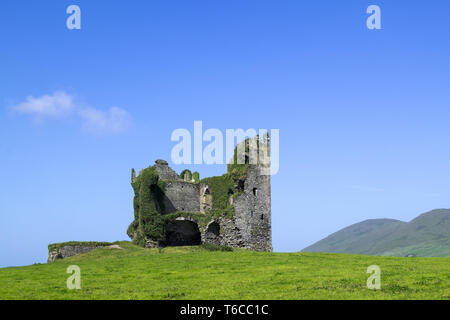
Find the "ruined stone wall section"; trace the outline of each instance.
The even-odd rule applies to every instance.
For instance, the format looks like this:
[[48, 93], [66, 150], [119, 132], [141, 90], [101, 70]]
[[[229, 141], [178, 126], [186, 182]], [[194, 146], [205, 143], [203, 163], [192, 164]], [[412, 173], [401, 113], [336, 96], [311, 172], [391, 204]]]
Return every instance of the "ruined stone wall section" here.
[[182, 180], [176, 172], [168, 166], [168, 162], [164, 160], [156, 160], [154, 165], [157, 172], [158, 172], [159, 178], [161, 180]]
[[54, 249], [49, 252], [49, 254], [47, 262], [52, 262], [60, 259], [64, 259], [70, 257], [80, 254], [89, 252], [95, 249], [103, 247], [104, 246], [75, 246], [67, 245], [69, 246], [64, 246], [60, 248]]
[[235, 204], [235, 221], [236, 227], [240, 230], [242, 239], [246, 248], [257, 251], [272, 251], [271, 220], [271, 204], [270, 175], [261, 175], [261, 166], [251, 166], [248, 170], [243, 194], [239, 195], [236, 199]]
[[[237, 248], [241, 248], [252, 249], [243, 241], [241, 230], [236, 226], [236, 222], [234, 218], [222, 217], [212, 221], [205, 227], [201, 227], [201, 233], [202, 243], [213, 244], [233, 247]], [[216, 224], [219, 229], [217, 234], [212, 229], [216, 229], [211, 227]]]
[[271, 218], [271, 203], [270, 176], [261, 174], [261, 166], [251, 166], [248, 170], [243, 193], [236, 198], [233, 217], [224, 216], [212, 221], [205, 226], [201, 230], [202, 243], [208, 243], [243, 248], [256, 251], [272, 251]]
[[165, 186], [165, 196], [163, 200], [164, 206], [164, 214], [170, 213], [178, 211], [183, 212], [200, 212], [200, 203], [199, 199], [200, 195], [199, 185], [181, 180], [171, 181], [167, 180]]

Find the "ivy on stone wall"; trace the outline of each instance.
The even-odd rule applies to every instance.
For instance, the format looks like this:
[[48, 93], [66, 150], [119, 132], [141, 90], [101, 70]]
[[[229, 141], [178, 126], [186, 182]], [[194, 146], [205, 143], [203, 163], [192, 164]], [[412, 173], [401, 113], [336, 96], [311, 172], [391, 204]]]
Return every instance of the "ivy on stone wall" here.
[[[212, 216], [216, 218], [223, 215], [231, 216], [233, 213], [233, 205], [231, 205], [229, 201], [230, 196], [234, 199], [243, 192], [243, 190], [248, 169], [250, 165], [248, 163], [240, 164], [237, 163], [237, 147], [235, 147], [233, 157], [227, 166], [227, 171], [224, 175], [206, 178], [202, 179], [200, 182], [208, 186], [212, 195], [212, 207], [211, 212]], [[245, 152], [249, 152], [249, 144], [248, 140], [245, 140]]]
[[221, 176], [210, 177], [202, 179], [200, 183], [207, 185], [211, 193], [212, 197], [212, 206], [210, 212], [212, 216], [217, 217], [223, 214], [232, 212], [232, 208], [229, 204], [229, 190], [235, 190], [234, 184], [231, 174], [230, 176], [228, 173]]
[[199, 183], [200, 181], [200, 176], [199, 171], [198, 173], [197, 171], [193, 173], [192, 176], [194, 180], [195, 183]]
[[126, 233], [133, 239], [132, 242], [141, 246], [145, 246], [146, 239], [150, 239], [156, 241], [164, 240], [164, 220], [162, 216], [158, 211], [158, 206], [161, 208], [163, 204], [164, 189], [165, 185], [163, 181], [159, 181], [158, 173], [154, 167], [150, 167], [141, 171], [139, 175], [132, 184], [135, 193], [134, 202], [134, 220], [130, 225]]

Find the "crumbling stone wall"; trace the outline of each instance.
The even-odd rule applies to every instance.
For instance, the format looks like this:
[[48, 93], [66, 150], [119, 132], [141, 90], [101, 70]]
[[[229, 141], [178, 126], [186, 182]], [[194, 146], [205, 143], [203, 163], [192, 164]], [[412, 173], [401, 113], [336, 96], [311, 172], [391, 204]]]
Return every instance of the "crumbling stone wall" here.
[[242, 240], [246, 248], [258, 251], [272, 251], [271, 226], [271, 200], [270, 179], [270, 175], [261, 175], [261, 168], [257, 166], [250, 166], [247, 172], [247, 176], [245, 181], [244, 192], [235, 199], [234, 208], [235, 206], [235, 220], [236, 226], [241, 232]]
[[200, 194], [199, 184], [178, 180], [170, 180], [165, 183], [164, 198], [164, 211], [161, 213], [171, 213], [179, 211], [182, 212], [200, 212], [199, 192]]
[[79, 254], [86, 253], [98, 248], [111, 245], [110, 243], [98, 243], [93, 242], [85, 244], [81, 242], [77, 244], [71, 244], [63, 245], [65, 244], [58, 245], [60, 244], [49, 245], [49, 253], [47, 262], [52, 262], [58, 260], [63, 259], [74, 256]]
[[271, 222], [270, 183], [270, 176], [266, 176], [260, 175], [260, 169], [256, 166], [250, 166], [248, 169], [243, 191], [234, 201], [234, 213], [231, 217], [227, 216], [220, 217], [208, 223], [206, 227], [202, 229], [202, 242], [248, 249], [258, 251], [272, 251]]
[[160, 180], [173, 180], [177, 181], [178, 180], [182, 180], [175, 171], [168, 166], [168, 162], [164, 160], [156, 160], [155, 163], [154, 167], [158, 174]]

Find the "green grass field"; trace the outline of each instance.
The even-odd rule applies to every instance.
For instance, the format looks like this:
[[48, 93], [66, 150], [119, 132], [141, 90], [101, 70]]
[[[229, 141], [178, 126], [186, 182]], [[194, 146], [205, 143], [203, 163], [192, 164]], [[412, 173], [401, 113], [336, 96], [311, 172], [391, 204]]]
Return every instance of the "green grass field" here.
[[[120, 242], [121, 249], [103, 248], [81, 255], [52, 263], [0, 269], [0, 299], [450, 299], [450, 258], [407, 258], [317, 253], [260, 253], [241, 250], [235, 250], [231, 252], [211, 251], [201, 247], [189, 247], [167, 248], [160, 251], [156, 249], [144, 249], [125, 242]], [[366, 270], [369, 265], [378, 265], [381, 269], [381, 290], [375, 291], [366, 288], [367, 277]], [[78, 265], [81, 270], [81, 290], [67, 290], [66, 281], [69, 276], [66, 272], [68, 265]]]

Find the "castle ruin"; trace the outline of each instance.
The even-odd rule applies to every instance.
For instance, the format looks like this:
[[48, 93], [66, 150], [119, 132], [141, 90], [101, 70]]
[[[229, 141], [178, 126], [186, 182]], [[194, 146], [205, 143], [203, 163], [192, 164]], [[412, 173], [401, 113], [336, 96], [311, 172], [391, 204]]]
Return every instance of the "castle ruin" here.
[[[135, 193], [133, 204], [134, 208], [134, 221], [130, 224], [127, 233], [135, 244], [148, 248], [170, 246], [180, 246], [206, 244], [213, 244], [248, 249], [258, 251], [272, 251], [271, 230], [271, 195], [269, 167], [270, 169], [269, 154], [270, 144], [268, 135], [261, 139], [258, 135], [241, 143], [243, 154], [238, 153], [239, 147], [235, 149], [234, 159], [227, 165], [227, 172], [221, 176], [205, 178], [201, 180], [198, 173], [185, 170], [179, 175], [169, 167], [165, 160], [156, 160], [154, 165], [142, 170], [137, 174], [132, 168], [131, 184]], [[251, 161], [252, 145], [256, 147], [257, 161]], [[237, 161], [242, 156], [243, 162]]]

